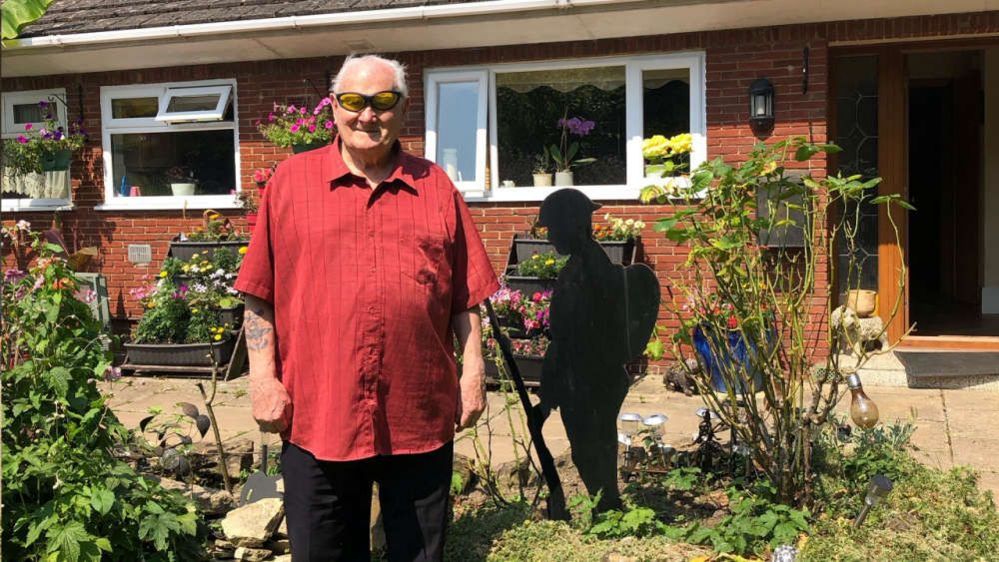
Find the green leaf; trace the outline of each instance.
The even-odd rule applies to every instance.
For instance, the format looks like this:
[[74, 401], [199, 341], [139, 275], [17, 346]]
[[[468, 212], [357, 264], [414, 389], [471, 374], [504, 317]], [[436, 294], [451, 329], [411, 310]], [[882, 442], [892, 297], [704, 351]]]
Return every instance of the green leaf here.
[[71, 373], [66, 367], [55, 367], [46, 372], [43, 376], [46, 381], [55, 392], [58, 398], [65, 398], [69, 390], [69, 382], [72, 377]]
[[71, 521], [64, 526], [54, 527], [47, 535], [49, 539], [47, 548], [47, 552], [51, 554], [57, 554], [56, 560], [64, 560], [75, 561], [80, 559], [81, 549], [80, 543], [91, 540], [91, 536], [87, 532], [81, 521]]
[[102, 515], [108, 514], [115, 501], [115, 495], [110, 491], [106, 489], [97, 489], [91, 492], [90, 504], [94, 509], [96, 511]]
[[35, 21], [42, 17], [53, 0], [5, 0], [0, 7], [0, 14], [2, 14], [2, 39], [7, 40], [17, 38], [23, 26]]

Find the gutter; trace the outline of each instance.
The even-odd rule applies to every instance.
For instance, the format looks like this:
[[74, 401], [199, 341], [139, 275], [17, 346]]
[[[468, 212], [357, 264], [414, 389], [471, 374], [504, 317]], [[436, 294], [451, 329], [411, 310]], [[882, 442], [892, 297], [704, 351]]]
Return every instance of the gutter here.
[[616, 5], [648, 1], [644, 0], [490, 0], [479, 2], [344, 12], [299, 16], [180, 25], [112, 31], [59, 35], [50, 35], [5, 41], [3, 52], [51, 47], [92, 46], [163, 39], [194, 38], [201, 36], [233, 34], [287, 30], [301, 30], [324, 27], [392, 22], [409, 22], [475, 16], [501, 15], [510, 13], [546, 10], [565, 10], [581, 7]]

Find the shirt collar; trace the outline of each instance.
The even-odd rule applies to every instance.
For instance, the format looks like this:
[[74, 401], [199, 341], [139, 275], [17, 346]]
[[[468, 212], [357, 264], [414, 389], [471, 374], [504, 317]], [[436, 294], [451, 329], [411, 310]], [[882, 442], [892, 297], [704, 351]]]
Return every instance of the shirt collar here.
[[[413, 157], [402, 150], [400, 142], [396, 140], [393, 147], [396, 159], [394, 168], [382, 184], [388, 184], [398, 180], [413, 190], [417, 190], [415, 175], [417, 171]], [[326, 148], [327, 152], [324, 167], [324, 181], [330, 183], [332, 187], [336, 185], [336, 181], [352, 173], [342, 158], [341, 149], [341, 141], [339, 134], [330, 145]]]

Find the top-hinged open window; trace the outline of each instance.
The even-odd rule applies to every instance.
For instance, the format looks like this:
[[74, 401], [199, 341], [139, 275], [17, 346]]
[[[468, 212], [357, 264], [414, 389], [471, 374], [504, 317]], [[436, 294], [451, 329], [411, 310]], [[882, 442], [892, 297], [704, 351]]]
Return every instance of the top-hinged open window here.
[[232, 86], [228, 85], [213, 86], [167, 88], [160, 98], [158, 111], [155, 120], [168, 123], [218, 121], [222, 121], [231, 98]]

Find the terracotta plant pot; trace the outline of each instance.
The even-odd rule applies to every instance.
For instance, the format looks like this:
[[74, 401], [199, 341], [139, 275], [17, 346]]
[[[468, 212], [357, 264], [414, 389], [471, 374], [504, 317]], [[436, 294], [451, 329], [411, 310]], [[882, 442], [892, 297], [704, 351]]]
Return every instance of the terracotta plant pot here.
[[866, 318], [872, 316], [876, 309], [877, 297], [877, 292], [872, 290], [850, 290], [847, 294], [847, 299], [846, 306], [855, 311], [860, 318]]

